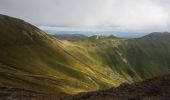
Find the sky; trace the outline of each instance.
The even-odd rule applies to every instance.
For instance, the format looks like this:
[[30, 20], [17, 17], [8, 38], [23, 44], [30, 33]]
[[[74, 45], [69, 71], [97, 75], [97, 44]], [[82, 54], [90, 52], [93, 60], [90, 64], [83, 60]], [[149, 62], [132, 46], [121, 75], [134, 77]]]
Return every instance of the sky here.
[[169, 31], [170, 21], [170, 0], [0, 0], [0, 13], [3, 14], [15, 17], [20, 18], [29, 22], [44, 29], [49, 29], [57, 27], [71, 27], [83, 29], [83, 30], [87, 29], [91, 29], [114, 30], [119, 31], [138, 32]]

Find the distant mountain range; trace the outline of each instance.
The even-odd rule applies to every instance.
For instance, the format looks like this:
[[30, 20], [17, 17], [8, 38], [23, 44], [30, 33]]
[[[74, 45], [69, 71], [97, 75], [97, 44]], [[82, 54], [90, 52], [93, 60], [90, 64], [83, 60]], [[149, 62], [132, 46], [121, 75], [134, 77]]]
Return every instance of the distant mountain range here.
[[53, 36], [59, 39], [64, 40], [69, 40], [80, 39], [87, 38], [87, 36], [80, 34], [54, 34]]
[[61, 40], [55, 37], [50, 35], [36, 27], [22, 20], [3, 15], [0, 15], [0, 87], [20, 89], [37, 92], [37, 93], [54, 95], [59, 96], [70, 94], [76, 94], [82, 92], [86, 92], [98, 90], [103, 89], [107, 89], [112, 87], [116, 87], [125, 82], [130, 84], [131, 83], [142, 81], [151, 78], [158, 76], [164, 75], [170, 73], [170, 33], [152, 33], [143, 37], [139, 38], [131, 39], [124, 39], [118, 38], [114, 36], [99, 36], [97, 35], [89, 37], [84, 36], [80, 35], [64, 35], [65, 40]]
[[86, 36], [91, 36], [95, 35], [108, 36], [112, 35], [116, 36], [120, 38], [125, 38], [129, 39], [134, 38], [139, 38], [148, 34], [149, 33], [141, 33], [137, 32], [139, 33], [127, 32], [122, 32], [108, 31], [78, 31], [74, 30], [76, 31], [72, 30], [71, 31], [69, 30], [64, 30], [66, 31], [62, 30], [64, 31], [60, 30], [55, 29], [57, 30], [47, 30], [42, 28], [42, 30], [50, 34], [55, 35], [71, 34], [75, 35], [73, 34], [80, 34]]

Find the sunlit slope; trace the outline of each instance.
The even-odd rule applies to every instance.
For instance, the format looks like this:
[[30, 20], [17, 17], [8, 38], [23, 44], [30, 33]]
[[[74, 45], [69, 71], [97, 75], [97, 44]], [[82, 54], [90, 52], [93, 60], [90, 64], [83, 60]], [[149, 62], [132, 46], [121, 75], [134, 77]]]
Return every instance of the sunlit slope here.
[[[105, 37], [99, 36], [101, 37], [95, 36], [93, 36], [85, 39], [79, 39], [70, 41], [71, 43], [75, 45], [77, 51], [79, 51], [79, 58], [81, 58], [81, 54], [86, 56], [88, 59], [92, 59], [93, 63], [91, 63], [93, 67], [94, 65], [98, 70], [97, 66], [101, 66], [100, 69], [103, 68], [101, 71], [106, 72], [108, 75], [112, 76], [112, 74], [116, 74], [120, 76], [124, 79], [128, 81], [129, 82], [139, 81], [143, 79], [136, 73], [136, 72], [130, 64], [129, 66], [129, 61], [128, 63], [127, 58], [124, 57], [124, 53], [121, 48], [123, 46], [124, 48], [125, 40], [119, 39], [112, 36], [110, 37]], [[104, 69], [106, 70], [112, 70], [112, 72], [108, 73], [108, 71], [104, 71]], [[85, 59], [87, 58], [83, 58], [81, 59]], [[91, 62], [87, 62], [85, 63], [89, 63]]]
[[111, 68], [113, 72], [118, 74], [122, 76], [124, 79], [130, 81], [128, 82], [133, 82], [142, 80], [153, 77], [170, 73], [170, 33], [153, 33], [142, 38], [125, 40], [124, 39], [120, 39], [113, 37], [101, 37], [95, 36], [88, 38], [84, 39], [80, 39], [69, 41], [72, 43], [76, 45], [77, 49], [78, 50], [85, 55], [90, 59], [93, 59], [94, 63], [94, 67], [96, 65], [102, 66], [107, 69]]
[[108, 37], [102, 36], [95, 36], [82, 38], [78, 38], [69, 40], [59, 40], [53, 37], [48, 35], [34, 26], [28, 23], [18, 19], [2, 15], [0, 15], [0, 87], [11, 87], [30, 90], [46, 93], [59, 94], [72, 94], [80, 92], [84, 92], [107, 88], [117, 86], [124, 82], [134, 82], [142, 80], [148, 78], [165, 74], [169, 73], [170, 63], [170, 37], [169, 33], [159, 34], [161, 33], [154, 33], [144, 37], [138, 39], [134, 39], [126, 40], [117, 38], [113, 36]]
[[44, 32], [33, 26], [21, 20], [6, 16], [2, 15], [0, 17], [0, 86], [12, 87], [31, 90], [46, 93], [63, 94], [67, 93], [71, 94], [79, 92], [91, 91], [94, 90], [116, 86], [125, 81], [119, 74], [113, 72], [112, 68], [102, 66], [101, 64], [89, 56], [86, 56], [86, 53], [79, 49], [69, 42], [60, 41], [48, 35]]

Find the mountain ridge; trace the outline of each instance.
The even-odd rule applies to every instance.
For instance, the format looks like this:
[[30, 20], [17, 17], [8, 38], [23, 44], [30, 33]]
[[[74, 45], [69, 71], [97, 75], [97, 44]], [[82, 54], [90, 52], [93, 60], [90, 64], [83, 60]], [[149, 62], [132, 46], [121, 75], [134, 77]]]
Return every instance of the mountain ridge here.
[[[72, 44], [67, 43], [56, 39], [50, 36], [33, 26], [22, 21], [16, 22], [15, 18], [7, 17], [9, 16], [4, 16], [5, 20], [0, 20], [0, 24], [1, 28], [0, 32], [2, 37], [1, 42], [0, 48], [1, 75], [1, 79], [0, 84], [7, 86], [11, 86], [19, 88], [28, 89], [36, 91], [41, 91], [47, 93], [61, 92], [74, 93], [74, 92], [95, 90], [101, 87], [110, 87], [112, 83], [108, 81], [113, 81], [109, 77], [102, 80], [99, 78], [104, 78], [106, 75], [101, 72], [97, 71], [98, 69], [91, 68], [88, 64], [85, 64], [82, 60], [78, 60], [76, 56], [78, 52], [76, 50], [75, 55], [70, 54], [72, 51], [66, 50], [73, 47]], [[29, 36], [25, 35], [23, 31], [28, 31]], [[46, 86], [42, 87], [43, 83], [44, 81]], [[34, 40], [30, 39], [30, 36], [31, 35], [31, 38], [34, 38]], [[84, 57], [84, 53], [80, 55]], [[17, 80], [22, 82], [19, 83], [18, 84]], [[10, 23], [7, 19], [10, 19]], [[29, 33], [34, 33], [32, 35]], [[98, 73], [94, 73], [94, 71], [97, 72]], [[20, 30], [19, 32], [16, 30]], [[54, 88], [56, 89], [49, 89]]]
[[[170, 73], [170, 62], [169, 64], [170, 56], [170, 38], [164, 39], [159, 38], [155, 40], [155, 38], [151, 38], [147, 39], [146, 38], [132, 39], [122, 39], [113, 37], [107, 38], [98, 37], [93, 37], [84, 39], [64, 40], [60, 40], [53, 37], [42, 31], [36, 27], [24, 21], [13, 18], [6, 16], [1, 15], [0, 22], [0, 87], [10, 87], [38, 92], [38, 93], [49, 94], [61, 95], [72, 94], [76, 94], [82, 92], [87, 92], [116, 87], [125, 82], [128, 83], [138, 82], [146, 79]], [[165, 49], [159, 49], [161, 48], [167, 48]]]

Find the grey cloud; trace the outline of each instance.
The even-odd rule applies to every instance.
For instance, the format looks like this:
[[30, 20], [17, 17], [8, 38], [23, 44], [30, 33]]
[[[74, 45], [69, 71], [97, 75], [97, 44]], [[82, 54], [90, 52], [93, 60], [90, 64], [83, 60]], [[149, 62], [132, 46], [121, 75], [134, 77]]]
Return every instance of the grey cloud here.
[[165, 31], [169, 30], [168, 28], [170, 25], [170, 4], [169, 0], [1, 0], [0, 3], [0, 13], [5, 14], [23, 19], [36, 25], [53, 26], [64, 26], [91, 27], [110, 27], [114, 26], [119, 27], [120, 30], [124, 30], [145, 31]]

